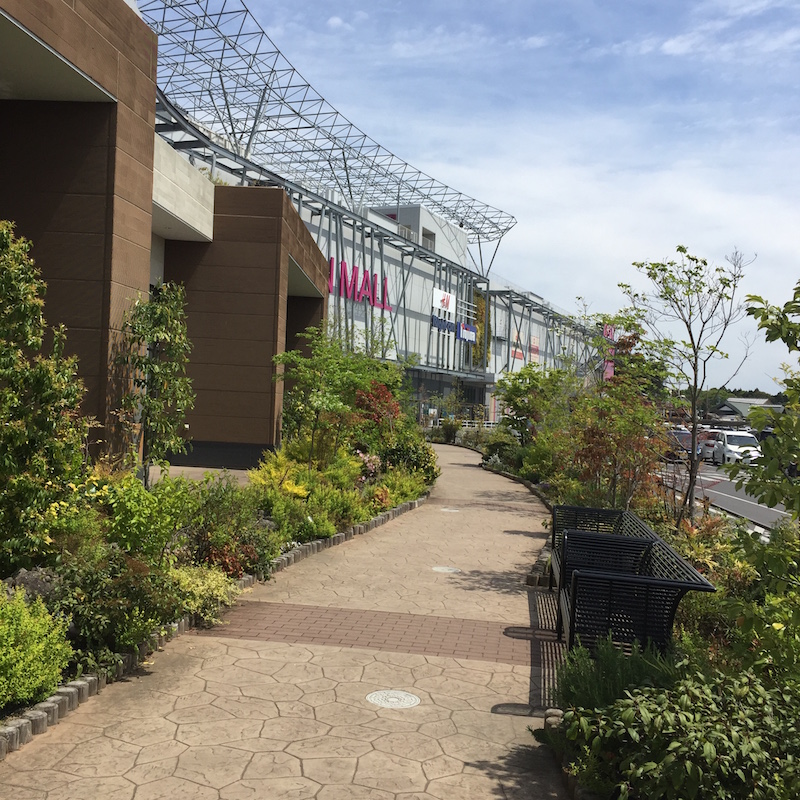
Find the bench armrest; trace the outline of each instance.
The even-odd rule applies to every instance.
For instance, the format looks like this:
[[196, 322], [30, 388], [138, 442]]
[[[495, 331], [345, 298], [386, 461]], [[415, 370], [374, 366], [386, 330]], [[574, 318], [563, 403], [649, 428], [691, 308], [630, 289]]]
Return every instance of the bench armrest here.
[[615, 642], [630, 644], [638, 640], [643, 646], [650, 640], [663, 651], [669, 645], [675, 615], [679, 602], [689, 590], [705, 590], [705, 586], [634, 574], [583, 569], [573, 571], [569, 585], [559, 592], [559, 607], [562, 618], [568, 627], [568, 648], [574, 645], [576, 637], [580, 637], [583, 643], [591, 647], [597, 640], [610, 634]]

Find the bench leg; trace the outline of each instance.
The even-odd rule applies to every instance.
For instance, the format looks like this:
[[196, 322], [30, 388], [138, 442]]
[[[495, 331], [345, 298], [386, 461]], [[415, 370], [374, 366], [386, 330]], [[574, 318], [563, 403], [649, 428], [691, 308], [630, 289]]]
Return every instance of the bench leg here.
[[557, 607], [556, 630], [557, 639], [560, 643], [563, 638], [563, 617], [561, 609], [560, 600], [560, 591], [557, 596]]

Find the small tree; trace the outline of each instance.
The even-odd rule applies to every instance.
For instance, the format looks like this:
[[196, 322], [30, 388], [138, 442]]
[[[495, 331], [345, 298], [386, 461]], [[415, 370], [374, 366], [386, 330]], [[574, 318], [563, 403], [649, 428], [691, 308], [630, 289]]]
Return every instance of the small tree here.
[[89, 423], [78, 411], [85, 391], [77, 373], [77, 358], [65, 356], [66, 334], [63, 327], [54, 329], [51, 355], [43, 353], [46, 328], [43, 312], [45, 285], [29, 253], [31, 243], [15, 236], [13, 223], [0, 220], [0, 578], [19, 567], [41, 563], [49, 554], [51, 545], [41, 518], [45, 511], [66, 495], [68, 482], [78, 480], [83, 468], [83, 450]]
[[[762, 457], [744, 469], [741, 464], [734, 464], [729, 469], [734, 478], [744, 471], [737, 484], [761, 503], [773, 507], [780, 503], [796, 518], [800, 518], [800, 483], [789, 474], [790, 466], [800, 463], [800, 372], [786, 365], [784, 384], [785, 401], [783, 410], [772, 408], [752, 408], [749, 419], [760, 432], [771, 428], [771, 435], [764, 438], [761, 444]], [[782, 341], [792, 353], [800, 352], [800, 282], [795, 287], [792, 299], [780, 307], [772, 305], [759, 296], [748, 296], [748, 315], [757, 320], [759, 329], [765, 332], [767, 342]]]
[[[743, 317], [744, 310], [735, 297], [747, 264], [741, 253], [735, 251], [727, 258], [728, 267], [712, 266], [704, 259], [691, 255], [685, 246], [678, 246], [679, 260], [666, 262], [635, 262], [634, 266], [650, 280], [651, 291], [640, 293], [623, 283], [620, 287], [631, 303], [631, 311], [640, 318], [648, 331], [653, 352], [659, 360], [668, 365], [674, 378], [684, 387], [689, 408], [691, 443], [687, 483], [677, 521], [678, 525], [687, 513], [693, 520], [695, 488], [700, 463], [697, 457], [698, 409], [701, 393], [706, 384], [710, 364], [728, 356], [719, 347], [729, 327]], [[737, 373], [747, 354], [745, 346], [745, 354], [731, 376]]]
[[[377, 359], [367, 350], [352, 349], [339, 338], [330, 337], [324, 329], [311, 328], [301, 335], [307, 341], [306, 352], [298, 350], [288, 351], [275, 356], [274, 362], [285, 369], [276, 379], [288, 381], [291, 390], [284, 406], [283, 431], [287, 439], [307, 439], [309, 446], [309, 467], [313, 461], [324, 463], [335, 455], [340, 445], [345, 445], [361, 426], [363, 416], [358, 409], [359, 397], [365, 398], [378, 387], [386, 403], [399, 389], [402, 382], [402, 369], [399, 365]], [[391, 404], [391, 413], [400, 412]]]
[[[577, 444], [572, 466], [608, 506], [628, 508], [635, 496], [649, 480], [658, 461], [661, 451], [660, 443], [651, 437], [661, 421], [657, 401], [661, 393], [664, 366], [638, 352], [641, 331], [636, 329], [623, 335], [614, 343], [613, 356], [609, 351], [611, 343], [600, 340], [595, 347], [609, 359], [614, 358], [615, 374], [582, 391], [576, 398], [573, 412], [570, 416], [571, 439]], [[621, 318], [615, 318], [615, 328], [620, 329]], [[626, 330], [637, 328], [628, 321]]]
[[524, 366], [517, 372], [505, 374], [498, 379], [495, 395], [501, 406], [503, 417], [503, 423], [517, 433], [521, 445], [526, 445], [531, 439], [535, 424], [542, 418], [548, 398], [544, 396], [543, 388], [546, 372], [538, 364], [529, 364]]
[[167, 465], [170, 453], [186, 453], [185, 414], [193, 408], [195, 397], [190, 379], [186, 373], [191, 344], [188, 338], [185, 308], [185, 291], [183, 285], [166, 283], [156, 286], [148, 303], [139, 297], [127, 314], [124, 324], [122, 350], [116, 361], [122, 368], [130, 389], [122, 398], [121, 418], [132, 438], [134, 455], [141, 453], [145, 484], [149, 485], [149, 471], [152, 464]]
[[522, 445], [526, 445], [536, 436], [566, 427], [570, 410], [569, 403], [579, 390], [580, 381], [572, 369], [547, 369], [535, 364], [528, 364], [515, 373], [504, 374], [497, 382], [496, 396], [502, 408], [503, 424], [516, 432]]

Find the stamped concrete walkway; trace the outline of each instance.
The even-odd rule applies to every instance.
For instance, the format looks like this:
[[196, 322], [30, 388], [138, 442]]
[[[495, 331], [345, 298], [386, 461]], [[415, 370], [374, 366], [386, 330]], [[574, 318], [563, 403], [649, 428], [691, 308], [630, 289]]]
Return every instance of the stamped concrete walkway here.
[[[541, 704], [539, 648], [529, 634], [537, 593], [527, 591], [523, 580], [543, 543], [545, 510], [523, 487], [480, 470], [478, 456], [470, 451], [443, 446], [436, 448], [443, 474], [425, 505], [361, 536], [300, 562], [251, 592], [227, 616], [227, 625], [175, 639], [135, 676], [113, 685], [0, 764], [0, 797], [21, 800], [154, 800], [258, 798], [284, 800], [526, 800], [566, 797], [550, 753], [538, 747], [526, 728], [542, 724], [531, 708]], [[417, 706], [382, 708], [366, 699], [368, 694], [396, 689], [419, 697]]]

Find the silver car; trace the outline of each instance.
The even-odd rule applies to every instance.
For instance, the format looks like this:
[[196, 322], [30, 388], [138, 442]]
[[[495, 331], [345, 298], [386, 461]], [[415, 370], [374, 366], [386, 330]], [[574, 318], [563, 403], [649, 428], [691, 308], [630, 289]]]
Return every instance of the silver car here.
[[712, 454], [712, 464], [719, 464], [741, 462], [748, 464], [761, 456], [759, 442], [753, 434], [742, 431], [718, 431], [715, 435], [715, 442]]

